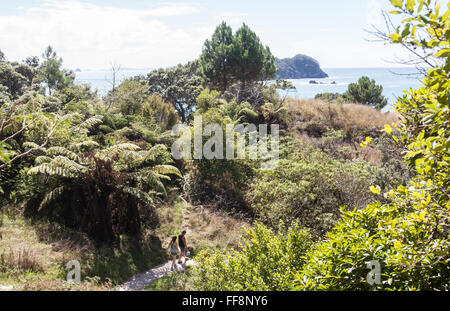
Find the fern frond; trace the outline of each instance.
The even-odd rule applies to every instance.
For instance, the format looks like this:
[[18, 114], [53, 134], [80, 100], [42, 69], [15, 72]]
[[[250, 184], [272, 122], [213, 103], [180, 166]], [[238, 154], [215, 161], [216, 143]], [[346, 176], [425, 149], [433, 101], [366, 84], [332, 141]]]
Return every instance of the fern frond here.
[[84, 166], [66, 157], [62, 156], [58, 156], [52, 160], [50, 164], [55, 165], [64, 168], [76, 173], [80, 173], [85, 172], [87, 168]]
[[45, 174], [50, 176], [54, 176], [70, 178], [74, 178], [78, 176], [78, 175], [74, 173], [67, 169], [60, 167], [56, 167], [50, 163], [44, 163], [42, 164], [37, 166], [30, 169], [28, 172], [29, 175]]
[[47, 156], [38, 156], [35, 160], [35, 164], [38, 165], [45, 163], [48, 163], [52, 161], [52, 158], [51, 158]]
[[69, 178], [74, 178], [78, 177], [85, 172], [87, 168], [63, 156], [58, 156], [53, 159], [48, 163], [43, 163], [30, 169], [28, 172], [29, 175], [44, 174], [52, 176], [64, 177]]
[[95, 126], [96, 125], [103, 123], [103, 116], [99, 115], [87, 119], [78, 126], [79, 128], [88, 129], [88, 130]]
[[119, 189], [125, 193], [129, 194], [139, 199], [139, 200], [147, 205], [153, 205], [153, 201], [149, 194], [137, 188], [126, 186], [118, 186], [118, 190]]
[[99, 129], [103, 132], [107, 134], [110, 133], [114, 132], [114, 130], [110, 127], [106, 125], [103, 125], [103, 124], [99, 126]]
[[66, 189], [66, 187], [64, 186], [60, 186], [47, 193], [42, 201], [39, 206], [38, 211], [39, 212], [46, 206], [50, 203], [57, 199], [60, 195], [61, 196]]
[[71, 151], [64, 147], [59, 146], [55, 146], [47, 149], [46, 154], [52, 156], [57, 156], [62, 155], [72, 160], [78, 161], [80, 160], [79, 156], [75, 153]]
[[121, 143], [123, 144], [118, 144], [100, 151], [95, 155], [98, 158], [103, 160], [107, 160], [111, 159], [116, 156], [125, 151], [135, 151], [140, 149], [140, 147], [134, 144], [128, 143]]
[[152, 168], [153, 171], [159, 174], [163, 174], [166, 175], [170, 174], [171, 175], [175, 175], [179, 177], [182, 177], [182, 175], [178, 168], [175, 167], [171, 165], [158, 165]]
[[69, 147], [73, 150], [80, 152], [80, 151], [91, 150], [97, 147], [99, 147], [99, 144], [96, 142], [91, 140], [87, 140], [79, 143], [73, 144]]
[[39, 145], [33, 142], [25, 142], [23, 145], [24, 148], [27, 149], [41, 149]]

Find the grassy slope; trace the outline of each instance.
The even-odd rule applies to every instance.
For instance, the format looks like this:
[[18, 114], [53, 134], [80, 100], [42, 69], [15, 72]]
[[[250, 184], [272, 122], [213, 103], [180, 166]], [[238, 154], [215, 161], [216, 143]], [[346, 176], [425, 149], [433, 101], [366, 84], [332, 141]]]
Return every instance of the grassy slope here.
[[[107, 290], [123, 282], [135, 274], [149, 269], [167, 260], [167, 252], [164, 248], [168, 243], [171, 236], [179, 234], [185, 228], [188, 232], [188, 244], [194, 248], [194, 253], [205, 248], [236, 247], [243, 226], [249, 226], [243, 221], [234, 219], [222, 212], [207, 210], [194, 207], [186, 203], [178, 202], [171, 206], [166, 206], [159, 209], [158, 213], [160, 224], [157, 228], [146, 232], [144, 240], [139, 247], [123, 238], [121, 245], [115, 248], [95, 248], [89, 239], [81, 234], [64, 229], [54, 224], [42, 223], [33, 223], [19, 215], [4, 215], [0, 229], [0, 285], [6, 286], [11, 285], [18, 290]], [[65, 265], [69, 260], [77, 260], [81, 263], [83, 280], [80, 286], [69, 286], [65, 280], [66, 276]], [[155, 248], [154, 235], [161, 239], [163, 250], [157, 243]]]

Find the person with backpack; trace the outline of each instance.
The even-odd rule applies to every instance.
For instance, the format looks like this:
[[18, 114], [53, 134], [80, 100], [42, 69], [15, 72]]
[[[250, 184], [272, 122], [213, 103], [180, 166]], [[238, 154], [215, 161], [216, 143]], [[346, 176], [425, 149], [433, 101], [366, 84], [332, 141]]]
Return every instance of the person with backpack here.
[[175, 267], [176, 269], [176, 264], [177, 256], [181, 253], [180, 249], [177, 244], [177, 238], [178, 237], [174, 236], [171, 241], [169, 245], [170, 252], [172, 257], [172, 264], [171, 269], [172, 271]]

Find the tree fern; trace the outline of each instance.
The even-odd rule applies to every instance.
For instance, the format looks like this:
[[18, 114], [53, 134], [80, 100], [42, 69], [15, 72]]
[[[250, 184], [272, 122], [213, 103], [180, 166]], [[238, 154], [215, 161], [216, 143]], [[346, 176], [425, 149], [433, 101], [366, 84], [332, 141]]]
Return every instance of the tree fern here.
[[100, 146], [97, 142], [90, 140], [86, 140], [81, 142], [71, 144], [70, 149], [76, 152], [87, 151], [88, 151]]
[[47, 156], [38, 156], [35, 160], [35, 164], [38, 165], [45, 163], [47, 163], [51, 162], [52, 158]]
[[86, 120], [79, 125], [78, 124], [78, 128], [81, 128], [89, 130], [90, 129], [96, 125], [103, 123], [103, 116], [99, 115], [97, 115]]
[[76, 174], [65, 168], [53, 165], [50, 163], [44, 163], [40, 165], [32, 168], [28, 171], [29, 176], [30, 175], [45, 174], [50, 176], [63, 177], [72, 178], [77, 177], [77, 174]]
[[39, 212], [44, 208], [50, 203], [54, 201], [62, 195], [66, 189], [67, 188], [63, 185], [54, 189], [47, 193], [42, 201], [39, 206], [38, 211]]
[[164, 145], [155, 145], [148, 150], [132, 151], [124, 151], [121, 155], [122, 159], [125, 161], [127, 168], [137, 168], [147, 162], [156, 162], [157, 158], [167, 151], [167, 147]]
[[118, 144], [102, 150], [97, 153], [96, 157], [103, 160], [110, 160], [117, 156], [124, 151], [133, 151], [138, 150], [141, 148], [140, 147], [134, 144], [130, 143], [121, 143], [123, 144]]
[[154, 173], [155, 172], [160, 174], [169, 175], [167, 174], [175, 175], [179, 177], [182, 177], [181, 173], [178, 168], [175, 167], [171, 165], [158, 165], [153, 168]]
[[57, 146], [55, 147], [51, 147], [46, 150], [46, 154], [50, 156], [55, 156], [62, 155], [72, 160], [76, 161], [80, 161], [80, 157], [74, 152], [71, 151], [64, 147]]
[[118, 184], [117, 188], [125, 193], [132, 195], [148, 206], [152, 206], [154, 204], [152, 199], [149, 195], [149, 194], [137, 188], [127, 186], [119, 185]]

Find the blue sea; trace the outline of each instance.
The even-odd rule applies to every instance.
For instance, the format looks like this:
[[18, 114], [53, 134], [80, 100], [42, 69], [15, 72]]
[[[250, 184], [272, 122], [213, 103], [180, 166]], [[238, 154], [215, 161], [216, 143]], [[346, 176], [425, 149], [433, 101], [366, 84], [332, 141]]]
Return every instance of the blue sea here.
[[[347, 89], [349, 84], [357, 82], [360, 77], [365, 76], [375, 80], [377, 84], [383, 86], [383, 95], [388, 99], [389, 105], [383, 110], [389, 110], [396, 102], [398, 97], [402, 96], [402, 92], [411, 88], [417, 88], [421, 86], [421, 81], [422, 77], [415, 68], [325, 68], [324, 70], [329, 76], [329, 78], [323, 79], [302, 79], [290, 80], [296, 88], [296, 91], [289, 94], [293, 98], [314, 98], [317, 94], [326, 92], [337, 93], [344, 93]], [[321, 84], [310, 84], [310, 80], [314, 80]], [[336, 84], [331, 83], [336, 82]]]
[[[90, 84], [92, 89], [96, 89], [101, 97], [102, 96], [106, 95], [108, 91], [112, 89], [112, 73], [111, 69], [99, 70], [91, 70], [87, 69], [80, 72], [75, 72], [76, 78], [76, 83]], [[149, 68], [139, 69], [134, 69], [124, 68], [120, 69], [116, 75], [116, 86], [126, 79], [129, 78], [140, 75], [146, 75], [153, 69]]]
[[[316, 94], [327, 92], [338, 93], [344, 93], [347, 89], [348, 85], [357, 81], [362, 76], [367, 76], [376, 81], [376, 83], [383, 86], [383, 94], [388, 100], [390, 105], [383, 110], [387, 110], [396, 103], [397, 97], [402, 96], [402, 91], [412, 88], [417, 88], [421, 86], [421, 77], [414, 68], [325, 68], [323, 69], [330, 77], [325, 79], [303, 79], [290, 80], [296, 88], [296, 92], [290, 92], [289, 96], [296, 98], [314, 98]], [[86, 71], [76, 72], [76, 81], [80, 83], [86, 83], [90, 84], [92, 88], [98, 90], [99, 95], [105, 95], [112, 87], [110, 82], [112, 75], [110, 70], [84, 70]], [[125, 79], [131, 77], [138, 75], [145, 75], [151, 71], [150, 67], [145, 69], [123, 69], [119, 72], [118, 77], [119, 83]], [[314, 80], [322, 84], [310, 84], [310, 80]]]

